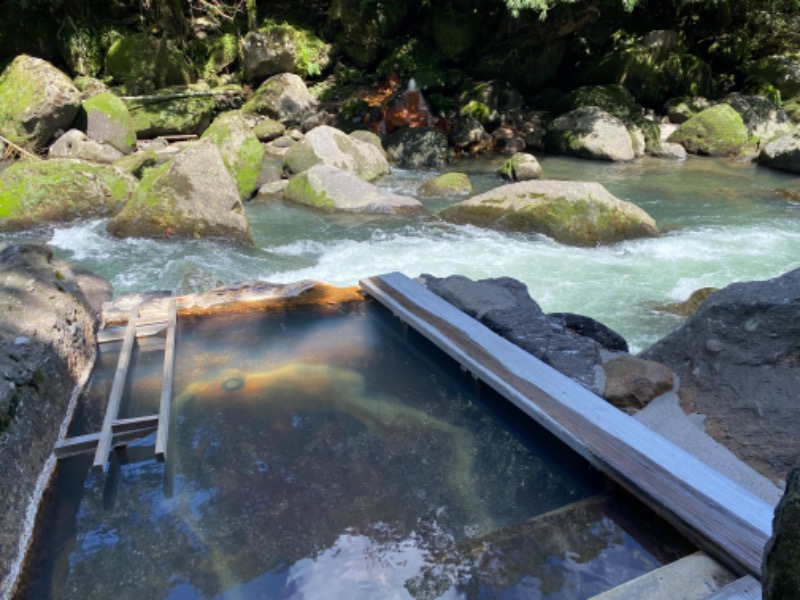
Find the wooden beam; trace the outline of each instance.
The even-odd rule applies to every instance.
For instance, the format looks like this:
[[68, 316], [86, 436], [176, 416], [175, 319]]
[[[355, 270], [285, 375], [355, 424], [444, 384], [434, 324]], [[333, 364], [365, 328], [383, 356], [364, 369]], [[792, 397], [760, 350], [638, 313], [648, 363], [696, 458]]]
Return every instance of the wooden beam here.
[[588, 460], [663, 516], [709, 553], [738, 573], [760, 576], [763, 549], [771, 533], [773, 508], [702, 462], [581, 386], [493, 332], [399, 272], [361, 280], [361, 287], [424, 336]]
[[93, 463], [93, 469], [105, 471], [108, 460], [109, 452], [112, 446], [113, 423], [117, 418], [127, 377], [132, 352], [135, 340], [136, 326], [136, 320], [138, 313], [138, 305], [130, 310], [124, 341], [119, 357], [115, 376], [110, 394], [102, 428]]
[[174, 365], [175, 343], [177, 320], [177, 311], [175, 299], [171, 299], [168, 306], [168, 323], [163, 368], [163, 375], [155, 453], [158, 460], [165, 461], [167, 457], [168, 440], [171, 415], [171, 403], [174, 373]]
[[[54, 448], [54, 455], [59, 459], [95, 451], [97, 447], [100, 437], [100, 433], [92, 433], [56, 441]], [[137, 429], [127, 429], [113, 433], [111, 447], [116, 448], [120, 446], [128, 445], [131, 442], [151, 434], [157, 429], [155, 423], [149, 426], [143, 426]], [[153, 417], [154, 422], [157, 417]]]

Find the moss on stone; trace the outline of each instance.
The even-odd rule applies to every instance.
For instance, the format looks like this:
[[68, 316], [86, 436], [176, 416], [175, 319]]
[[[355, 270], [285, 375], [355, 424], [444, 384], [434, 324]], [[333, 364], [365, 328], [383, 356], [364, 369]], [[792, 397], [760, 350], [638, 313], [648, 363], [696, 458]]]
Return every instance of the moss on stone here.
[[45, 222], [58, 222], [81, 218], [107, 216], [116, 212], [128, 199], [135, 189], [136, 179], [112, 167], [71, 160], [53, 160], [43, 161], [25, 160], [12, 165], [0, 175], [0, 230], [15, 230], [35, 226]]
[[[172, 98], [161, 101], [142, 102], [138, 101], [125, 101], [131, 116], [137, 136], [143, 138], [155, 137], [161, 135], [184, 134], [201, 134], [209, 125], [217, 108], [217, 104], [213, 97], [205, 96], [191, 96], [180, 98]], [[201, 90], [197, 88], [180, 86], [161, 89], [154, 96], [162, 95], [166, 96], [178, 94], [185, 92], [190, 94]]]
[[335, 210], [335, 205], [332, 199], [323, 192], [316, 191], [309, 180], [308, 174], [304, 172], [292, 178], [284, 191], [284, 198], [290, 201], [319, 209], [327, 212], [331, 212]]
[[210, 44], [208, 51], [208, 56], [202, 70], [202, 74], [203, 78], [210, 82], [217, 82], [219, 74], [227, 69], [237, 60], [239, 51], [239, 41], [237, 36], [232, 33], [224, 33]]
[[748, 131], [740, 114], [728, 104], [719, 104], [701, 112], [679, 126], [677, 130], [670, 135], [668, 141], [681, 144], [687, 152], [712, 156], [733, 156], [741, 152], [748, 139]]
[[136, 144], [136, 136], [133, 119], [125, 103], [117, 96], [111, 92], [104, 92], [102, 93], [93, 95], [82, 103], [82, 109], [88, 116], [91, 112], [96, 111], [106, 116], [110, 122], [117, 124], [120, 128], [127, 131], [120, 142], [124, 147], [131, 148]]
[[438, 196], [442, 197], [469, 194], [472, 192], [473, 188], [469, 178], [465, 173], [451, 172], [427, 180], [422, 183], [418, 190], [418, 194], [424, 196]]
[[120, 38], [111, 45], [106, 56], [106, 70], [109, 75], [122, 84], [131, 92], [148, 92], [168, 86], [189, 84], [195, 79], [192, 67], [185, 59], [183, 54], [172, 41], [165, 38], [157, 38], [145, 33], [139, 33]]
[[28, 107], [34, 106], [40, 102], [45, 91], [40, 84], [23, 69], [18, 67], [20, 59], [25, 57], [18, 57], [13, 63], [6, 68], [0, 76], [0, 133], [14, 143], [34, 150], [36, 143], [34, 136], [24, 127], [21, 117]]

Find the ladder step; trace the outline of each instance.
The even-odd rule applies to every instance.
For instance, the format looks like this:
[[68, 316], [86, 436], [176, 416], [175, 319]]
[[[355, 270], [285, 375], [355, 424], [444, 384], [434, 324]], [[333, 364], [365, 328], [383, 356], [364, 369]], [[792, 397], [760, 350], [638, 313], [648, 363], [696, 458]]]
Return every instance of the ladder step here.
[[[148, 416], [114, 421], [111, 447], [125, 446], [131, 442], [151, 434], [157, 428], [158, 418], [157, 414]], [[55, 443], [54, 454], [58, 459], [95, 451], [100, 439], [100, 433], [92, 433], [59, 440]]]
[[165, 345], [162, 386], [155, 453], [158, 460], [166, 462], [170, 421], [174, 368], [175, 342], [177, 319], [176, 299], [170, 299], [168, 307], [168, 324]]

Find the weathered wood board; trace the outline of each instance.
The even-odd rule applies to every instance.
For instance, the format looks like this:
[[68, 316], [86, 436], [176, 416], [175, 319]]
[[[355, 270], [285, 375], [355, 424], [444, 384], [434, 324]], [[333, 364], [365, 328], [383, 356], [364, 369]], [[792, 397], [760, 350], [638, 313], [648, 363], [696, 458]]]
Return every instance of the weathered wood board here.
[[763, 550], [771, 532], [773, 509], [763, 501], [586, 389], [501, 337], [399, 272], [363, 279], [360, 284], [365, 291], [467, 369], [517, 406], [573, 449], [664, 517], [702, 548], [741, 575], [749, 574], [760, 577]]

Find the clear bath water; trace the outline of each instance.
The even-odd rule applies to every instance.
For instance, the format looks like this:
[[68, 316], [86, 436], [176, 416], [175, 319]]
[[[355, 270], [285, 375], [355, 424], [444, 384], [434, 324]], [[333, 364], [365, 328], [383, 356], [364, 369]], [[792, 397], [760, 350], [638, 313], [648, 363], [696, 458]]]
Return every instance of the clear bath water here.
[[[694, 158], [681, 162], [649, 158], [620, 164], [548, 156], [541, 159], [544, 178], [599, 181], [618, 197], [641, 206], [655, 218], [662, 233], [660, 238], [631, 241], [601, 248], [575, 248], [558, 244], [547, 238], [516, 236], [422, 219], [372, 219], [322, 214], [288, 204], [249, 204], [246, 208], [257, 244], [249, 250], [214, 241], [162, 241], [139, 239], [115, 240], [106, 235], [104, 221], [82, 222], [41, 232], [0, 236], [0, 242], [27, 239], [47, 242], [56, 253], [111, 280], [116, 294], [164, 288], [179, 294], [203, 291], [219, 285], [254, 279], [282, 282], [315, 279], [339, 285], [354, 285], [359, 278], [397, 270], [413, 277], [425, 272], [439, 276], [461, 274], [474, 278], [512, 276], [526, 282], [534, 299], [548, 312], [574, 312], [591, 316], [625, 335], [634, 350], [643, 349], [676, 327], [678, 319], [655, 309], [658, 305], [686, 299], [696, 288], [721, 287], [736, 281], [768, 279], [800, 266], [800, 204], [787, 199], [779, 190], [800, 191], [800, 177], [763, 168], [750, 163]], [[502, 184], [494, 173], [501, 161], [481, 159], [454, 164], [449, 169], [467, 172], [478, 192]], [[396, 170], [378, 184], [414, 196], [421, 181], [436, 172]], [[454, 201], [445, 199], [423, 200], [434, 212]]]
[[[585, 598], [643, 574], [692, 550], [671, 531], [618, 495], [605, 493], [603, 480], [565, 447], [478, 383], [379, 306], [369, 302], [345, 305], [337, 314], [320, 315], [309, 310], [181, 320], [178, 330], [173, 429], [168, 466], [153, 460], [153, 435], [129, 447], [124, 458], [115, 458], [107, 476], [91, 472], [91, 457], [62, 459], [47, 514], [37, 529], [34, 561], [25, 569], [23, 599], [204, 599]], [[157, 413], [162, 353], [148, 340], [136, 352], [122, 418]], [[120, 344], [103, 345], [100, 364], [71, 436], [95, 430], [111, 384]]]

